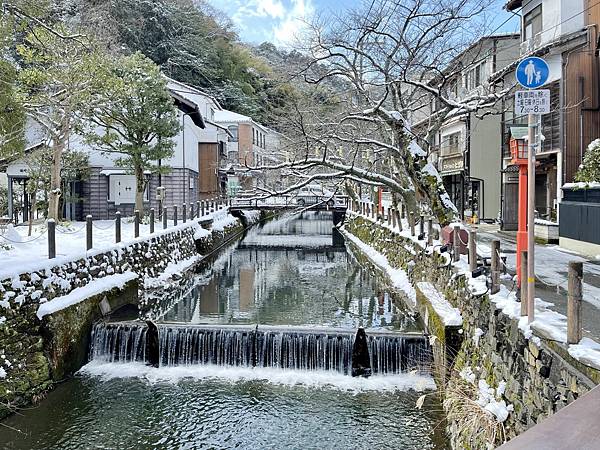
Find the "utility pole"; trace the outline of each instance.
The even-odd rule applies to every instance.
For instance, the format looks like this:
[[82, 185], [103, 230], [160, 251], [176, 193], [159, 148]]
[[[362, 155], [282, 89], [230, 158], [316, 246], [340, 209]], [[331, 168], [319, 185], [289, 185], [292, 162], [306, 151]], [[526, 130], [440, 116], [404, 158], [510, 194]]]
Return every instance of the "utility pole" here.
[[527, 262], [527, 293], [528, 315], [528, 322], [531, 323], [535, 317], [535, 238], [534, 234], [535, 222], [535, 151], [536, 117], [531, 112], [528, 116], [528, 177], [527, 181], [528, 185], [527, 222], [527, 249], [528, 253]]

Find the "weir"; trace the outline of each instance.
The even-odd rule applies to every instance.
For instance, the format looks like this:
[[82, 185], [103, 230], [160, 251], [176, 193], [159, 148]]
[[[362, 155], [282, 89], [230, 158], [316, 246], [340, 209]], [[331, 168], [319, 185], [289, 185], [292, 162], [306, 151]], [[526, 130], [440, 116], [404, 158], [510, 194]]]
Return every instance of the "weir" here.
[[152, 333], [144, 322], [123, 322], [107, 323], [101, 322], [94, 325], [91, 342], [90, 359], [111, 362], [141, 362], [161, 366], [208, 364], [224, 366], [260, 367], [299, 370], [320, 370], [331, 371], [351, 375], [357, 367], [364, 369], [368, 362], [372, 374], [394, 374], [412, 371], [430, 374], [431, 354], [427, 338], [420, 334], [385, 332], [368, 332], [366, 338], [368, 354], [353, 355], [356, 331], [341, 329], [259, 326], [233, 326], [187, 325], [164, 323], [157, 324], [158, 340], [158, 356], [154, 358], [151, 350]]

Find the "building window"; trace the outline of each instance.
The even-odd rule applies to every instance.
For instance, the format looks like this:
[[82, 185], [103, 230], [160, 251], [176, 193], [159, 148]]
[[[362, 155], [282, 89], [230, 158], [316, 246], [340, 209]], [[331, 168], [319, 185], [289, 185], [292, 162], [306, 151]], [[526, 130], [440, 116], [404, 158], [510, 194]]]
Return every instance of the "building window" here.
[[534, 36], [542, 31], [542, 6], [541, 4], [535, 8], [528, 13], [524, 15], [523, 20], [523, 37], [522, 35], [523, 41], [527, 41], [533, 38]]
[[228, 137], [228, 141], [231, 142], [238, 142], [238, 126], [233, 125], [228, 127], [228, 131], [232, 135]]
[[455, 154], [460, 153], [460, 140], [461, 132], [456, 132], [442, 137], [441, 155], [446, 156]]
[[482, 64], [478, 64], [467, 71], [465, 75], [465, 88], [470, 91], [481, 85], [481, 80]]

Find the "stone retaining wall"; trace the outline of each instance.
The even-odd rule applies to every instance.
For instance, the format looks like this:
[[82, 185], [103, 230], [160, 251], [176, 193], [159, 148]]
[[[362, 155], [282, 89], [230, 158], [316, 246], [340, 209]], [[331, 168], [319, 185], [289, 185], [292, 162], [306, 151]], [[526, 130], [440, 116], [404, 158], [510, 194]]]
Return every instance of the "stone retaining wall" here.
[[[0, 280], [0, 419], [19, 407], [40, 399], [53, 384], [79, 368], [85, 356], [85, 346], [92, 322], [101, 316], [99, 304], [106, 294], [94, 297], [39, 320], [35, 314], [42, 303], [67, 294], [72, 290], [109, 275], [131, 271], [137, 273], [140, 279], [158, 277], [168, 265], [211, 251], [225, 239], [241, 231], [243, 227], [239, 220], [220, 231], [206, 232], [195, 219], [184, 224], [124, 243], [118, 244], [105, 251], [89, 251], [86, 257], [72, 260], [62, 259], [40, 261], [40, 269], [32, 272], [16, 274], [11, 278]], [[110, 301], [137, 303], [137, 289], [143, 287], [143, 282], [126, 285], [125, 292], [115, 289], [108, 294]], [[124, 300], [117, 298], [124, 295], [129, 298]]]
[[[385, 227], [356, 216], [348, 221], [345, 229], [386, 256], [391, 267], [406, 269], [413, 286], [422, 281], [430, 281], [461, 314], [463, 319], [462, 340], [451, 367], [438, 368], [435, 372], [447, 375], [437, 379], [448, 416], [448, 432], [454, 448], [467, 449], [485, 449], [488, 443], [494, 446], [517, 435], [565, 406], [600, 382], [600, 372], [570, 357], [563, 344], [535, 336], [528, 340], [519, 328], [518, 320], [509, 317], [496, 307], [487, 294], [474, 296], [467, 288], [465, 278], [444, 265], [443, 259], [437, 254], [427, 254], [420, 246]], [[442, 321], [429, 307], [426, 327], [434, 336], [434, 349], [445, 354], [447, 334]], [[508, 408], [508, 416], [503, 420], [489, 411], [502, 403]], [[494, 405], [481, 399], [481, 388], [491, 389]], [[417, 292], [419, 302], [427, 301]]]

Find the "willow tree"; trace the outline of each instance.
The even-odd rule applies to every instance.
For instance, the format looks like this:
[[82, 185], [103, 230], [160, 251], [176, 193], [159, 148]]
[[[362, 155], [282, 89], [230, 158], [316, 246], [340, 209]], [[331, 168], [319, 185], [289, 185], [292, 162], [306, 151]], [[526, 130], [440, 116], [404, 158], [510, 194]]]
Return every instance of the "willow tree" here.
[[[295, 148], [289, 147], [276, 169], [287, 169], [300, 180], [293, 188], [316, 179], [351, 180], [387, 188], [414, 211], [420, 202], [433, 213], [443, 225], [459, 219], [459, 214], [451, 201], [435, 168], [428, 160], [432, 150], [433, 137], [442, 122], [493, 106], [505, 93], [478, 91], [460, 100], [452, 95], [450, 81], [460, 75], [461, 67], [452, 67], [452, 62], [477, 36], [487, 4], [485, 0], [373, 0], [339, 17], [317, 19], [312, 25], [303, 51], [311, 56], [310, 62], [298, 72], [304, 80], [320, 89], [315, 91], [321, 97], [325, 91], [326, 101], [320, 103], [315, 95], [300, 99], [282, 120], [283, 131], [296, 142]], [[416, 132], [413, 125], [420, 122], [420, 133]]]
[[154, 63], [139, 52], [129, 56], [122, 57], [114, 61], [110, 70], [110, 79], [107, 90], [97, 99], [91, 121], [98, 127], [87, 132], [87, 141], [104, 153], [114, 155], [117, 166], [123, 167], [134, 173], [136, 180], [136, 193], [135, 208], [143, 214], [143, 197], [148, 181], [144, 172], [163, 173], [169, 169], [165, 166], [158, 166], [156, 161], [167, 159], [173, 155], [174, 139], [180, 128], [176, 108], [167, 87], [166, 79]]

